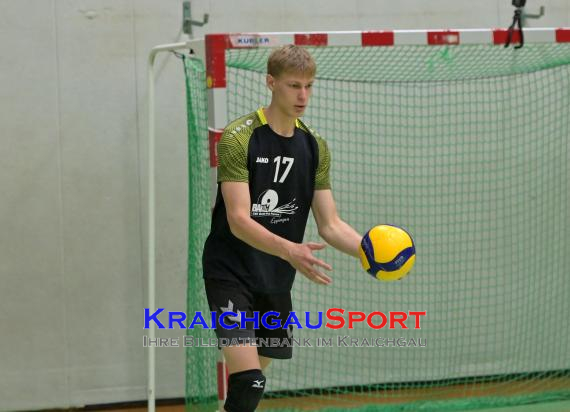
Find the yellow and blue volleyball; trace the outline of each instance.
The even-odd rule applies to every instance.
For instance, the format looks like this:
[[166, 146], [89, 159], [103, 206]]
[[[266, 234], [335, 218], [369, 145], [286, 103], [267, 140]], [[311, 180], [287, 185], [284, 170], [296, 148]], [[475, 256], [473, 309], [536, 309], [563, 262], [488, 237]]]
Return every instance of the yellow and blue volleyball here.
[[363, 267], [370, 275], [379, 280], [386, 281], [393, 281], [398, 280], [407, 275], [414, 265], [416, 252], [414, 243], [410, 234], [402, 228], [396, 226], [383, 224], [373, 227], [363, 236], [359, 250], [361, 263]]

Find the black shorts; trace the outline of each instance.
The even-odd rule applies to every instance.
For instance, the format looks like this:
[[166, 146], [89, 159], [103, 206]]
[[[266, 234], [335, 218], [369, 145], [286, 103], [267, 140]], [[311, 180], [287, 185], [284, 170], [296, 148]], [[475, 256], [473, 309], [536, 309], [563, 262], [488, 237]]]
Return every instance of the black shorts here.
[[[220, 279], [205, 279], [205, 288], [210, 311], [216, 312], [216, 333], [219, 343], [223, 337], [225, 342], [234, 340], [256, 342], [258, 354], [266, 357], [278, 359], [292, 359], [292, 335], [293, 329], [292, 325], [284, 329], [283, 327], [292, 309], [292, 304], [290, 291], [270, 294], [249, 291], [242, 283], [237, 280], [233, 281]], [[223, 324], [230, 326], [237, 322], [238, 327], [227, 329], [220, 326], [219, 316], [225, 312], [234, 312], [238, 315], [238, 311], [246, 313], [248, 318], [253, 317], [253, 312], [259, 312], [259, 329], [255, 329], [254, 322], [246, 322], [242, 329], [238, 318], [226, 315]], [[280, 314], [267, 317], [274, 325], [280, 320], [281, 327], [273, 329], [266, 328], [261, 321], [262, 316], [269, 311], [274, 311]]]

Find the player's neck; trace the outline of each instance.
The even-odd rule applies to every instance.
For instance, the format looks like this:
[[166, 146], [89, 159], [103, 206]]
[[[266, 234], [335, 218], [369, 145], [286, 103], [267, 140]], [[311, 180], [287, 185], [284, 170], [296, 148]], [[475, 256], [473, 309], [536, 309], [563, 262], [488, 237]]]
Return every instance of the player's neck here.
[[296, 123], [296, 118], [285, 115], [277, 109], [270, 104], [268, 107], [263, 109], [267, 122], [273, 131], [281, 136], [288, 137], [292, 137], [294, 134]]

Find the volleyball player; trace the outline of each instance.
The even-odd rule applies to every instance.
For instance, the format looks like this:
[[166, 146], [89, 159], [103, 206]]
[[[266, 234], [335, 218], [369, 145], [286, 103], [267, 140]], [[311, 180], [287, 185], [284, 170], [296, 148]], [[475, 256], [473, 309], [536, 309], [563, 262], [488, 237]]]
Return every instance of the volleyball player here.
[[[205, 287], [210, 308], [219, 316], [225, 312], [235, 312], [238, 316], [225, 316], [224, 323], [239, 323], [239, 314], [244, 311], [250, 318], [255, 310], [262, 315], [270, 311], [278, 312], [274, 317], [284, 323], [292, 309], [290, 292], [297, 271], [319, 285], [329, 285], [333, 281], [327, 273], [332, 269], [329, 264], [315, 256], [314, 252], [324, 248], [325, 244], [302, 241], [311, 208], [317, 224], [319, 234], [328, 244], [345, 253], [357, 257], [361, 236], [338, 216], [330, 184], [330, 154], [326, 141], [310, 127], [300, 120], [309, 104], [316, 71], [315, 61], [305, 48], [289, 45], [274, 50], [268, 58], [266, 84], [272, 93], [271, 104], [231, 122], [225, 129], [218, 145], [218, 186], [210, 233], [204, 246], [203, 257]], [[266, 380], [262, 371], [272, 359], [291, 359], [292, 345], [257, 346], [248, 341], [252, 338], [277, 338], [284, 343], [292, 338], [292, 328], [254, 329], [252, 322], [246, 322], [246, 328], [216, 328], [218, 338], [238, 339], [240, 344], [222, 347], [229, 371], [228, 393], [224, 409], [229, 412], [254, 412], [262, 396]]]

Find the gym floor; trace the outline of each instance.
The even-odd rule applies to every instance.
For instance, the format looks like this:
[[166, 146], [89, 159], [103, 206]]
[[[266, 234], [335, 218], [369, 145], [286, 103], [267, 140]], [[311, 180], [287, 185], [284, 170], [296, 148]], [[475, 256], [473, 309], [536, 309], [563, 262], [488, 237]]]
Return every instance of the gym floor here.
[[[274, 410], [280, 408], [294, 408], [305, 411], [317, 411], [326, 407], [347, 408], [354, 408], [376, 402], [380, 405], [417, 402], [426, 399], [436, 400], [461, 399], [466, 397], [503, 396], [507, 395], [514, 396], [529, 395], [542, 392], [546, 389], [566, 391], [570, 386], [570, 378], [546, 378], [523, 385], [521, 381], [480, 383], [471, 385], [467, 388], [463, 385], [453, 385], [429, 388], [413, 388], [390, 391], [390, 397], [386, 397], [383, 393], [368, 392], [322, 396], [307, 396], [263, 399], [258, 408], [260, 412], [266, 410]], [[570, 412], [570, 400], [517, 406], [477, 409], [469, 409], [474, 412]], [[147, 410], [146, 402], [142, 402], [107, 405], [99, 405], [70, 409], [43, 411], [45, 412], [142, 412]], [[160, 412], [188, 412], [185, 408], [184, 399], [158, 400], [156, 410]], [[188, 409], [193, 412], [214, 412], [217, 406], [215, 401], [208, 405], [202, 405]]]
[[[513, 407], [509, 407], [488, 409], [470, 410], [472, 412], [570, 412], [570, 401], [564, 401], [562, 402], [554, 402]], [[98, 408], [93, 408], [91, 407], [80, 409], [51, 410], [46, 412], [92, 412], [96, 411], [107, 412], [143, 412], [147, 410], [147, 408], [143, 406], [117, 408], [116, 409], [104, 407]], [[157, 406], [156, 410], [159, 412], [187, 412], [183, 404], [171, 405]], [[257, 409], [262, 411], [269, 407], [276, 407], [277, 405], [273, 404], [269, 405], [268, 401], [264, 401], [263, 406]], [[466, 411], [458, 411], [461, 412], [468, 412]]]

